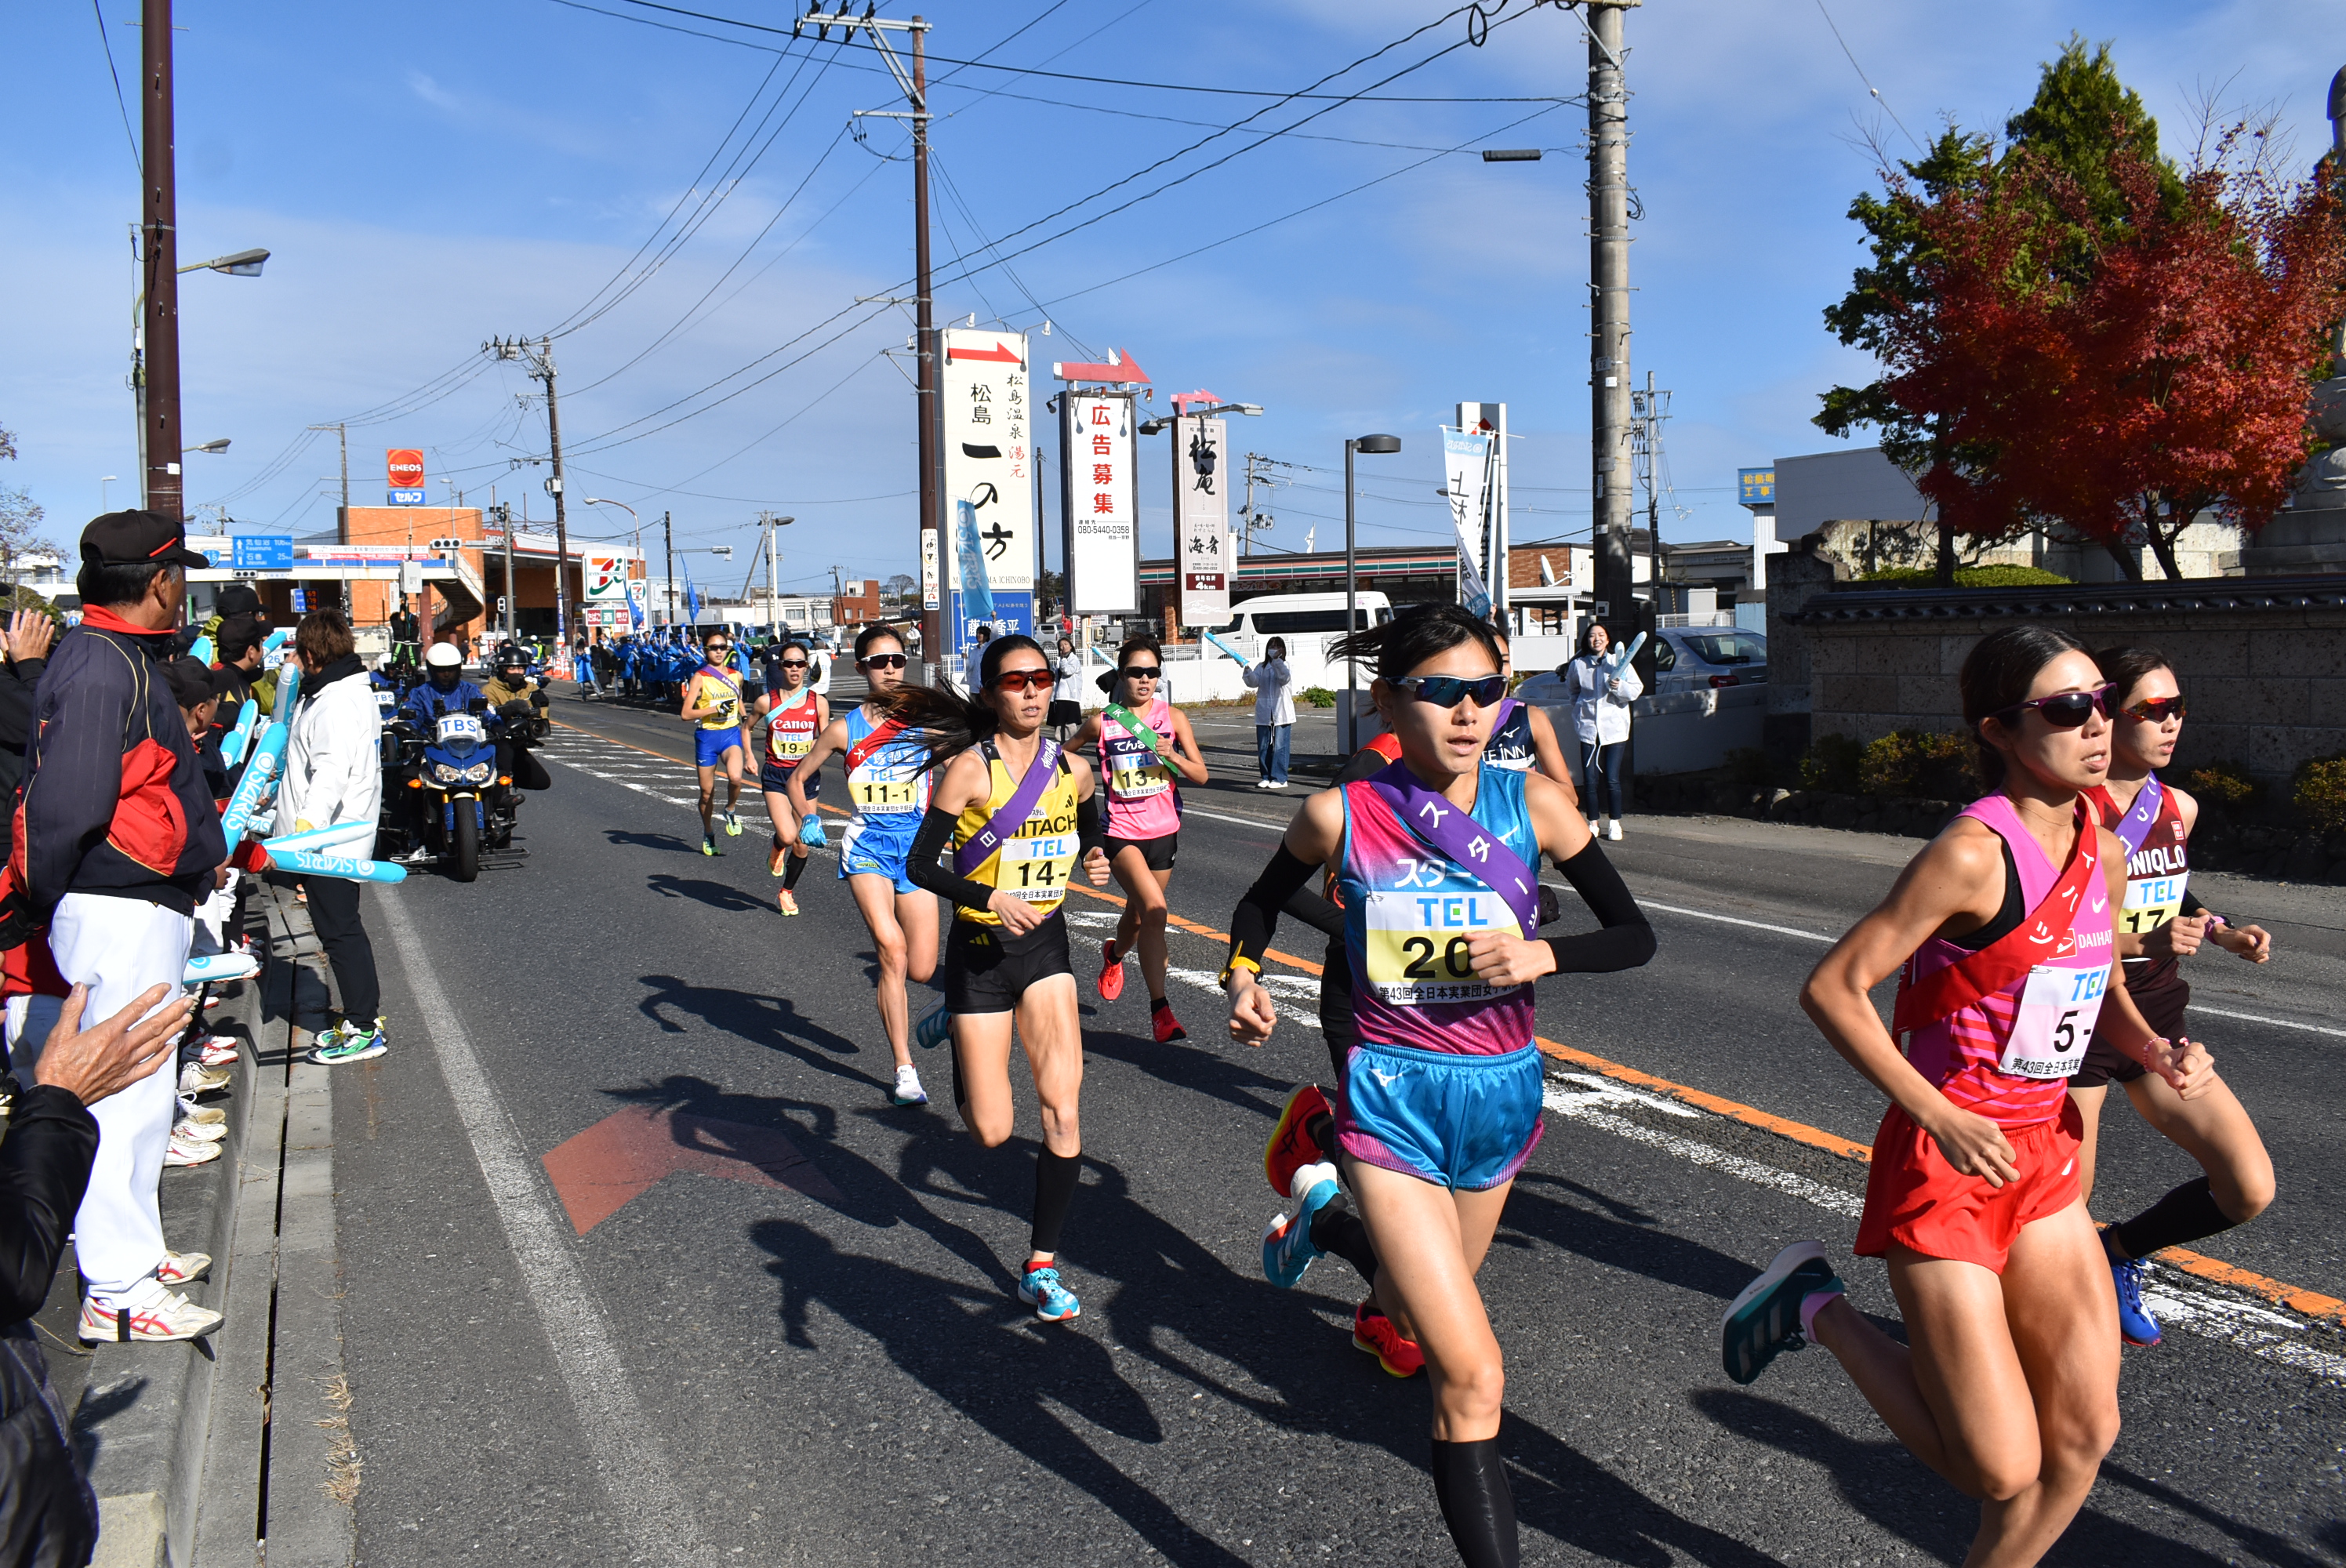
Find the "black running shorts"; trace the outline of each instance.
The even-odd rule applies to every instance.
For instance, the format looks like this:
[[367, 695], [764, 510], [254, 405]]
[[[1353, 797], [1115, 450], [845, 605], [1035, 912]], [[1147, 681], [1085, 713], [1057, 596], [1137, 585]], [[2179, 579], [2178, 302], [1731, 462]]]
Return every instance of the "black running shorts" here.
[[[2171, 1041], [2184, 1037], [2184, 1013], [2191, 992], [2171, 959], [2150, 965], [2151, 973], [2139, 979], [2129, 975], [2127, 991], [2147, 1024], [2157, 1034]], [[2090, 1042], [2080, 1068], [2068, 1081], [2075, 1089], [2098, 1087], [2115, 1082], [2125, 1085], [2144, 1075], [2146, 1070], [2137, 1059], [2108, 1044], [2098, 1030]]]
[[[760, 784], [762, 790], [777, 793], [787, 793], [789, 780], [795, 770], [795, 766], [787, 768], [776, 764], [770, 757], [761, 765]], [[821, 775], [818, 772], [807, 776], [803, 787], [806, 798], [811, 801], [819, 799]]]
[[947, 936], [944, 958], [945, 1006], [952, 1015], [1009, 1013], [1029, 986], [1056, 974], [1073, 975], [1066, 924], [1061, 912], [1056, 910], [1038, 928], [1015, 937], [1002, 928], [956, 918]]
[[1155, 871], [1169, 871], [1174, 868], [1179, 836], [1178, 831], [1154, 838], [1138, 840], [1110, 837], [1104, 840], [1103, 848], [1112, 864], [1126, 848], [1140, 850], [1148, 870]]

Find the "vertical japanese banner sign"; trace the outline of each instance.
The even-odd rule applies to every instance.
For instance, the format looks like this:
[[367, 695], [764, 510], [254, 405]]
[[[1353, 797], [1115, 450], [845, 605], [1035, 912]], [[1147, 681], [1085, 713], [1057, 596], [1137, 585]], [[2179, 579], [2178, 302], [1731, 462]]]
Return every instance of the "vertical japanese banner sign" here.
[[1459, 602], [1477, 617], [1489, 615], [1492, 603], [1484, 565], [1484, 534], [1488, 498], [1491, 437], [1486, 433], [1461, 432], [1442, 426], [1444, 446], [1445, 494], [1454, 519], [1459, 551]]
[[1139, 609], [1137, 475], [1133, 401], [1129, 392], [1080, 392], [1070, 390], [1060, 396], [1064, 541], [1068, 614], [1136, 614]]
[[1176, 421], [1173, 462], [1174, 526], [1180, 625], [1219, 628], [1229, 620], [1229, 575], [1226, 565], [1226, 537], [1229, 532], [1227, 428], [1224, 420], [1182, 416]]
[[1033, 440], [1026, 336], [971, 328], [945, 330], [942, 380], [945, 539], [943, 543], [944, 653], [960, 654], [972, 643], [976, 626], [986, 626], [994, 633], [1033, 633], [1036, 538], [1034, 513]]
[[937, 612], [942, 606], [938, 534], [933, 530], [923, 529], [921, 533], [922, 548], [920, 567], [923, 606], [925, 611]]

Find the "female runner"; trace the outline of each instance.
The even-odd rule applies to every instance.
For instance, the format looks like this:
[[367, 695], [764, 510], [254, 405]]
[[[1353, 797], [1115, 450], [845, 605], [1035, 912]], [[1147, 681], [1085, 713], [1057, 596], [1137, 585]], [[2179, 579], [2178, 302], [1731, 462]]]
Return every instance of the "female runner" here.
[[928, 1099], [910, 1056], [908, 981], [926, 983], [937, 962], [937, 912], [933, 897], [915, 886], [906, 873], [906, 860], [929, 796], [930, 778], [923, 769], [924, 749], [905, 725], [889, 716], [888, 704], [902, 687], [906, 658], [901, 640], [886, 627], [874, 626], [858, 634], [855, 658], [870, 689], [866, 700], [842, 718], [828, 721], [805, 758], [786, 777], [788, 805], [795, 824], [790, 843], [821, 845], [825, 838], [811, 801], [812, 786], [828, 757], [841, 752], [855, 817], [840, 845], [840, 871], [872, 937], [880, 974], [875, 1000], [895, 1065], [893, 1096], [896, 1105], [923, 1104]]
[[[905, 687], [889, 701], [890, 720], [919, 730], [937, 781], [908, 862], [916, 884], [953, 901], [956, 916], [946, 939], [945, 1003], [953, 1039], [955, 1101], [970, 1131], [984, 1147], [999, 1146], [1013, 1132], [1014, 1107], [1008, 1071], [1014, 1028], [1025, 1045], [1043, 1119], [1028, 1252], [1016, 1293], [1046, 1322], [1075, 1318], [1081, 1307], [1056, 1268], [1060, 1235], [1082, 1168], [1079, 1102], [1084, 1051], [1062, 900], [1078, 860], [1096, 888], [1109, 879], [1091, 769], [1042, 733], [1056, 677], [1042, 648], [1029, 636], [1010, 633], [989, 640], [980, 659], [976, 696]], [[939, 862], [950, 848], [953, 866]]]
[[[760, 784], [775, 831], [773, 850], [770, 855], [770, 872], [783, 879], [777, 905], [786, 917], [800, 913], [793, 890], [808, 861], [809, 849], [799, 838], [798, 814], [790, 806], [790, 776], [812, 750], [816, 738], [831, 723], [827, 700], [808, 685], [809, 653], [806, 644], [793, 640], [784, 645], [774, 663], [777, 685], [758, 700], [754, 711], [768, 721], [767, 747], [760, 771]], [[820, 773], [808, 774], [803, 793], [811, 805], [820, 794]]]
[[[729, 837], [741, 832], [738, 814], [743, 747], [742, 682], [729, 667], [732, 647], [729, 634], [712, 631], [704, 640], [705, 662], [690, 678], [679, 709], [680, 719], [694, 726], [699, 812], [704, 830], [700, 850], [706, 857], [718, 855], [712, 817], [721, 821]], [[722, 811], [713, 810], [715, 776], [721, 768], [729, 793]]]
[[[1912, 1349], [1896, 1342], [1848, 1303], [1819, 1243], [1789, 1247], [1733, 1303], [1722, 1325], [1722, 1352], [1730, 1378], [1748, 1384], [1780, 1349], [1821, 1341], [1907, 1449], [1982, 1505], [1971, 1568], [2019, 1568], [2040, 1561], [2078, 1511], [2117, 1431], [2118, 1344], [2106, 1268], [2077, 1186], [2080, 1124], [2066, 1085], [2095, 1030], [2191, 1101], [2217, 1082], [2201, 1046], [2156, 1036], [2110, 975], [2115, 908], [2125, 897], [2124, 856], [2086, 796], [2108, 767], [2107, 684], [2082, 644], [2058, 629], [2015, 626], [1982, 639], [1964, 662], [1959, 685], [1991, 793], [1969, 808], [1907, 866], [1884, 901], [1836, 944], [1807, 982], [1801, 1003], [1836, 1049], [1892, 1101], [1877, 1135], [1855, 1252], [1885, 1258]], [[1908, 1039], [1902, 1054], [1868, 995], [1903, 965], [1892, 1027]]]
[[[1483, 754], [1504, 686], [1490, 627], [1446, 605], [1344, 637], [1331, 652], [1373, 664], [1372, 694], [1402, 757], [1372, 779], [1312, 795], [1290, 826], [1280, 849], [1234, 913], [1227, 983], [1234, 1038], [1259, 1044], [1272, 1032], [1276, 1009], [1258, 977], [1281, 907], [1324, 866], [1341, 883], [1355, 1031], [1334, 1115], [1334, 1134], [1372, 1245], [1376, 1288], [1414, 1329], [1433, 1384], [1433, 1464], [1437, 1497], [1454, 1544], [1471, 1568], [1517, 1563], [1513, 1502], [1496, 1446], [1504, 1380], [1501, 1354], [1474, 1283], [1515, 1174], [1539, 1139], [1543, 1077], [1533, 1033], [1533, 982], [1542, 974], [1631, 968], [1651, 956], [1654, 936], [1567, 797], [1545, 778], [1487, 765]], [[1292, 1285], [1319, 1251], [1315, 1220], [1338, 1195], [1335, 1167], [1319, 1163], [1294, 1173], [1295, 1216], [1276, 1217], [1265, 1236], [1265, 1271], [1277, 1284]], [[1606, 928], [1579, 937], [1536, 941], [1535, 864], [1543, 851], [1557, 863]]]
[[[2258, 926], [2234, 926], [2207, 910], [2188, 890], [2188, 841], [2198, 818], [2197, 801], [2155, 774], [2171, 759], [2185, 713], [2179, 685], [2162, 655], [2147, 648], [2112, 648], [2095, 656], [2112, 688], [2114, 723], [2108, 779], [2100, 804], [2127, 856], [2127, 888], [2117, 939], [2127, 990], [2148, 1026], [2164, 1036], [2180, 1038], [2190, 992], [2175, 962], [2208, 941], [2254, 964], [2270, 962], [2272, 939]], [[2119, 1082], [2146, 1121], [2201, 1164], [2205, 1176], [2178, 1187], [2144, 1213], [2100, 1230], [2116, 1284], [2120, 1337], [2137, 1347], [2157, 1343], [2161, 1330], [2140, 1297], [2146, 1258], [2161, 1248], [2188, 1244], [2248, 1222], [2271, 1203], [2276, 1189], [2272, 1164], [2252, 1123], [2229, 1087], [2219, 1083], [2188, 1103], [2097, 1032], [2068, 1088], [2083, 1123], [2078, 1170], [2082, 1196], [2090, 1203], [2096, 1173], [2098, 1120], [2109, 1082]]]
[[1208, 782], [1209, 774], [1188, 717], [1160, 696], [1163, 655], [1155, 638], [1144, 635], [1128, 639], [1117, 650], [1117, 667], [1104, 677], [1109, 708], [1085, 719], [1071, 743], [1071, 750], [1096, 744], [1107, 801], [1106, 851], [1127, 897], [1115, 935], [1103, 943], [1098, 994], [1113, 1002], [1123, 991], [1125, 956], [1137, 946], [1148, 992], [1154, 1040], [1162, 1044], [1187, 1038], [1167, 1000], [1167, 894], [1178, 849], [1182, 804], [1175, 776], [1194, 784]]

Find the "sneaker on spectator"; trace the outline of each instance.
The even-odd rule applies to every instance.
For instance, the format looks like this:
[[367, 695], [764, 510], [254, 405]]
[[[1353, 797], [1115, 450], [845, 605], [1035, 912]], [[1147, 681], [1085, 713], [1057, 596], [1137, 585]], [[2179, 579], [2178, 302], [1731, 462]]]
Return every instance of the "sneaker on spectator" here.
[[178, 1093], [183, 1095], [197, 1096], [224, 1089], [230, 1082], [231, 1074], [223, 1068], [208, 1066], [199, 1062], [188, 1062], [182, 1068], [178, 1084]]
[[209, 1271], [214, 1260], [209, 1254], [199, 1252], [184, 1254], [167, 1252], [163, 1261], [156, 1270], [156, 1278], [166, 1287], [183, 1286], [203, 1278]]
[[178, 1099], [179, 1122], [202, 1125], [226, 1125], [227, 1113], [223, 1107], [199, 1105], [191, 1095], [182, 1093]]
[[85, 1343], [93, 1344], [108, 1340], [122, 1342], [168, 1342], [199, 1338], [214, 1331], [223, 1319], [221, 1313], [195, 1305], [186, 1298], [154, 1282], [150, 1298], [134, 1306], [135, 1296], [112, 1299], [93, 1295], [84, 1299], [78, 1325], [78, 1338]]
[[223, 1151], [219, 1144], [184, 1136], [175, 1127], [168, 1145], [164, 1164], [168, 1167], [182, 1167], [199, 1166], [220, 1159]]
[[379, 1016], [368, 1026], [347, 1023], [317, 1035], [306, 1057], [312, 1064], [332, 1065], [365, 1061], [383, 1054], [387, 1050], [386, 1019]]
[[240, 1042], [234, 1035], [217, 1034], [207, 1037], [202, 1043], [198, 1058], [207, 1067], [225, 1068], [238, 1060]]
[[173, 1138], [208, 1144], [217, 1144], [226, 1137], [228, 1129], [225, 1119], [212, 1122], [199, 1122], [183, 1117], [175, 1122], [172, 1134]]

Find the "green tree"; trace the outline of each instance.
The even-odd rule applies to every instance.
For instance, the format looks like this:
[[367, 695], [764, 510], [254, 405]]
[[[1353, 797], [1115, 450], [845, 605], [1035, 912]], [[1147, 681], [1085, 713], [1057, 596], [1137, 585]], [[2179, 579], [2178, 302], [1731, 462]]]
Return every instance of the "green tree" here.
[[[43, 507], [24, 488], [0, 484], [0, 575], [5, 575], [5, 588], [13, 589], [16, 560], [29, 551], [53, 551], [56, 547], [40, 535], [45, 515]], [[14, 433], [0, 427], [0, 460], [14, 460], [17, 455]]]

